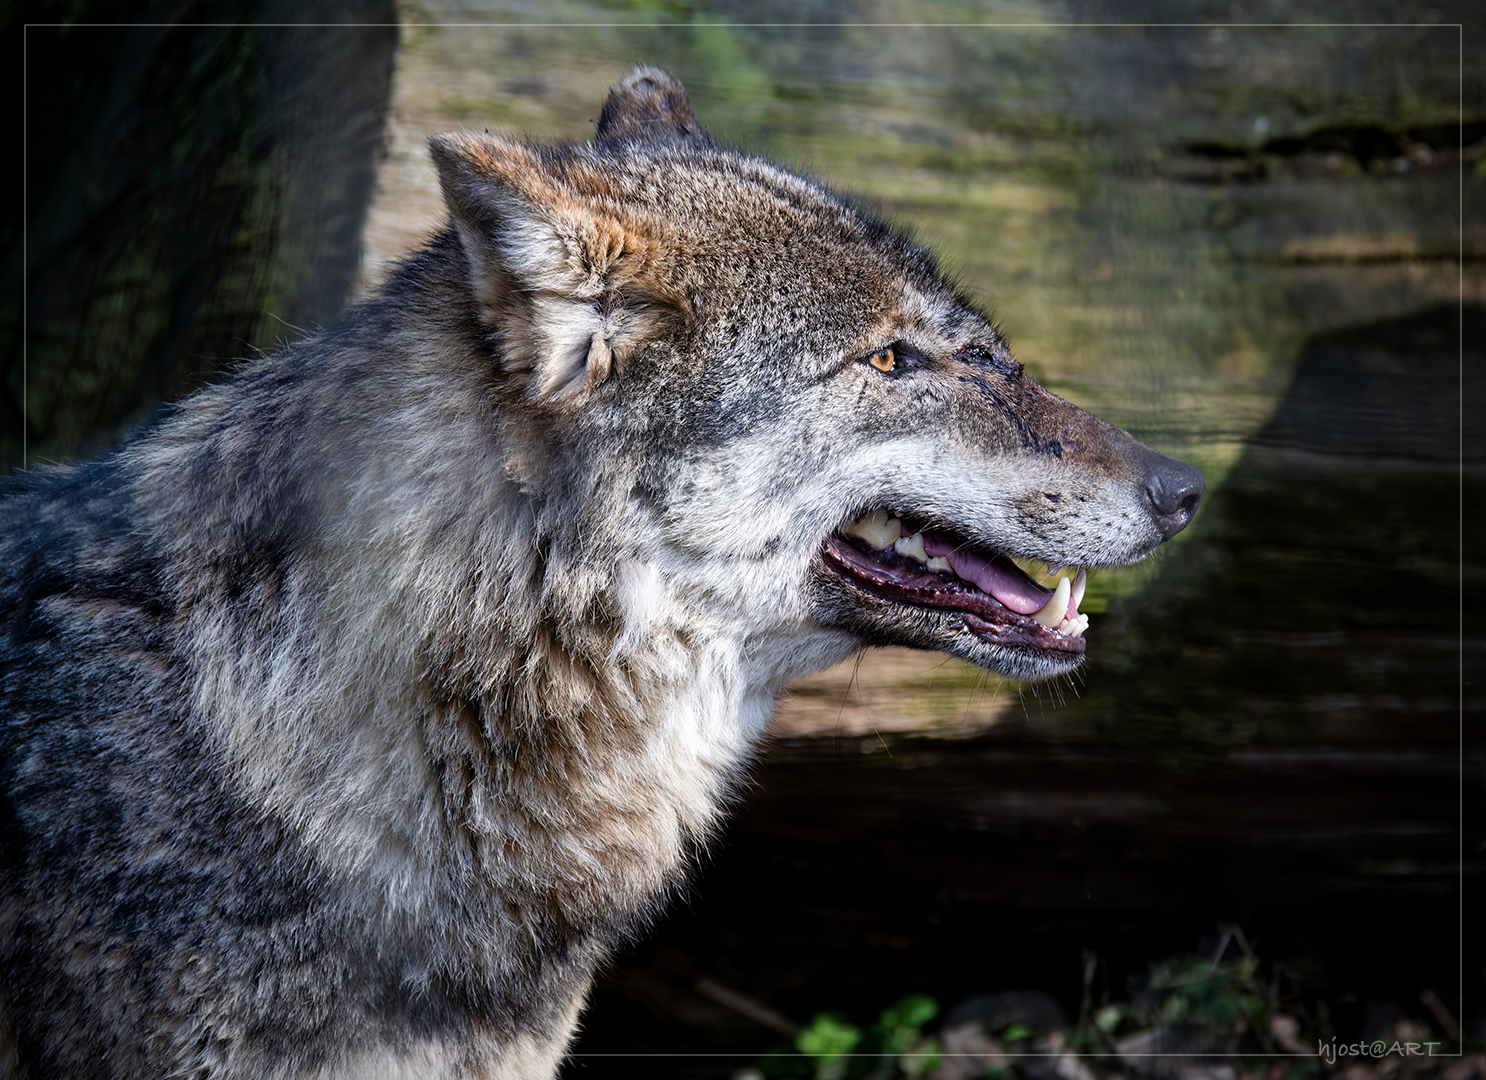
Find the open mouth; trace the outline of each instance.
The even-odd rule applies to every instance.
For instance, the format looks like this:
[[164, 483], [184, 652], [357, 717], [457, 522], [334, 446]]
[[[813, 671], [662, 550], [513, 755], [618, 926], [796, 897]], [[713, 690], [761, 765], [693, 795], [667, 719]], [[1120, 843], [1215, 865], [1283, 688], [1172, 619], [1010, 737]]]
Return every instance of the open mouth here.
[[1072, 578], [1062, 574], [1053, 589], [1040, 584], [1003, 553], [978, 550], [947, 533], [928, 528], [908, 518], [893, 517], [886, 509], [875, 509], [854, 520], [827, 538], [823, 552], [827, 565], [859, 588], [895, 603], [958, 614], [969, 632], [991, 643], [1082, 654], [1089, 617], [1078, 611], [1088, 577], [1080, 567]]

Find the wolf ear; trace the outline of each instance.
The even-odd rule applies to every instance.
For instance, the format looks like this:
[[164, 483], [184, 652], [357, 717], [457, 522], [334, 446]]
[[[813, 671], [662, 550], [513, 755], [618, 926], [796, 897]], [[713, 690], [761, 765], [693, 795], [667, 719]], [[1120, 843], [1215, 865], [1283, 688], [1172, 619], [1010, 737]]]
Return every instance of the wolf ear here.
[[597, 126], [595, 142], [606, 147], [633, 142], [642, 142], [656, 147], [668, 144], [712, 145], [712, 140], [697, 122], [682, 84], [660, 68], [637, 65], [633, 72], [612, 89], [603, 107]]
[[430, 147], [446, 202], [463, 249], [479, 319], [487, 328], [498, 329], [505, 371], [530, 373], [529, 392], [539, 399], [559, 399], [601, 382], [632, 353], [665, 329], [684, 308], [684, 301], [669, 287], [662, 253], [668, 248], [664, 223], [626, 215], [612, 180], [580, 151], [531, 147], [490, 136], [457, 131], [430, 137]]

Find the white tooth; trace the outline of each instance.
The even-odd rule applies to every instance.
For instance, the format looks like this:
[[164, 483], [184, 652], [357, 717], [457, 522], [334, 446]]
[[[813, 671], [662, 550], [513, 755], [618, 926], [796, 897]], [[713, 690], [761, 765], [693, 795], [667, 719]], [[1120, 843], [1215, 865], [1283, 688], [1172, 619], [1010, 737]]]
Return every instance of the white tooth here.
[[1072, 585], [1072, 601], [1075, 612], [1085, 596], [1087, 584], [1087, 574], [1085, 568], [1079, 568]]
[[927, 559], [927, 568], [931, 570], [952, 572], [952, 568], [949, 561], [946, 557], [940, 556]]
[[1067, 632], [1068, 637], [1079, 638], [1083, 636], [1089, 624], [1089, 620], [1087, 615], [1081, 614], [1075, 619], [1071, 621]]
[[898, 519], [889, 517], [886, 509], [875, 509], [864, 515], [844, 528], [843, 532], [862, 538], [875, 548], [885, 549], [891, 546], [902, 535], [901, 523]]
[[927, 563], [928, 559], [924, 546], [923, 536], [919, 533], [899, 539], [892, 545], [899, 554], [911, 557], [922, 563]]
[[1066, 577], [1061, 577], [1052, 597], [1043, 609], [1035, 613], [1032, 617], [1041, 624], [1050, 628], [1057, 627], [1066, 617], [1067, 610], [1070, 593], [1070, 583]]

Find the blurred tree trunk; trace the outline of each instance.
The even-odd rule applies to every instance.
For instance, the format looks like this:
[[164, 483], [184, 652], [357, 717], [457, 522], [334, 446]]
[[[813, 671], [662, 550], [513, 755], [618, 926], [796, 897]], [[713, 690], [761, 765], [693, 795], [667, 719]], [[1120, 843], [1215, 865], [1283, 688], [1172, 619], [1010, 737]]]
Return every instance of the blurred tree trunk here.
[[[26, 26], [25, 242], [10, 228], [0, 311], [6, 362], [0, 471], [28, 464], [83, 454], [128, 432], [160, 403], [197, 387], [230, 362], [317, 328], [335, 318], [357, 279], [361, 228], [380, 155], [398, 37], [394, 0], [358, 0], [313, 10], [277, 0], [240, 0], [225, 4], [140, 2], [114, 5], [108, 25], [78, 24], [74, 5], [54, 4], [57, 26]], [[296, 25], [309, 18], [339, 20], [334, 24]]]

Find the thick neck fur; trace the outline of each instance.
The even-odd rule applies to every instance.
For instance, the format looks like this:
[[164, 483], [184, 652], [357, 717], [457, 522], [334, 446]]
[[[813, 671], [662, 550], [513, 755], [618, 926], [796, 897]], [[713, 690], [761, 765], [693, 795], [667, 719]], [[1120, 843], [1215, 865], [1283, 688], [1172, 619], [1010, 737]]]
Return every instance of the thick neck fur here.
[[[213, 642], [236, 663], [214, 669], [195, 657], [194, 721], [253, 797], [303, 828], [330, 868], [365, 883], [389, 916], [443, 919], [459, 908], [462, 934], [493, 918], [546, 927], [593, 927], [648, 909], [677, 877], [688, 850], [713, 829], [728, 782], [762, 729], [787, 669], [736, 632], [696, 611], [679, 585], [646, 558], [643, 503], [633, 498], [621, 445], [610, 462], [573, 461], [538, 419], [519, 418], [474, 324], [465, 314], [426, 307], [404, 317], [373, 306], [355, 312], [336, 340], [305, 343], [246, 369], [227, 384], [194, 398], [129, 458], [158, 492], [189, 473], [209, 472], [217, 496], [209, 516], [186, 504], [153, 508], [158, 534], [174, 537], [169, 580], [201, 583], [227, 601], [209, 604], [177, 587], [183, 642]], [[417, 284], [460, 271], [448, 239], [403, 271]], [[320, 353], [331, 348], [362, 354], [365, 364], [320, 365]], [[292, 445], [280, 462], [250, 456], [257, 445]], [[283, 425], [273, 441], [252, 437], [264, 425]], [[274, 492], [254, 504], [238, 497], [245, 490]]]

